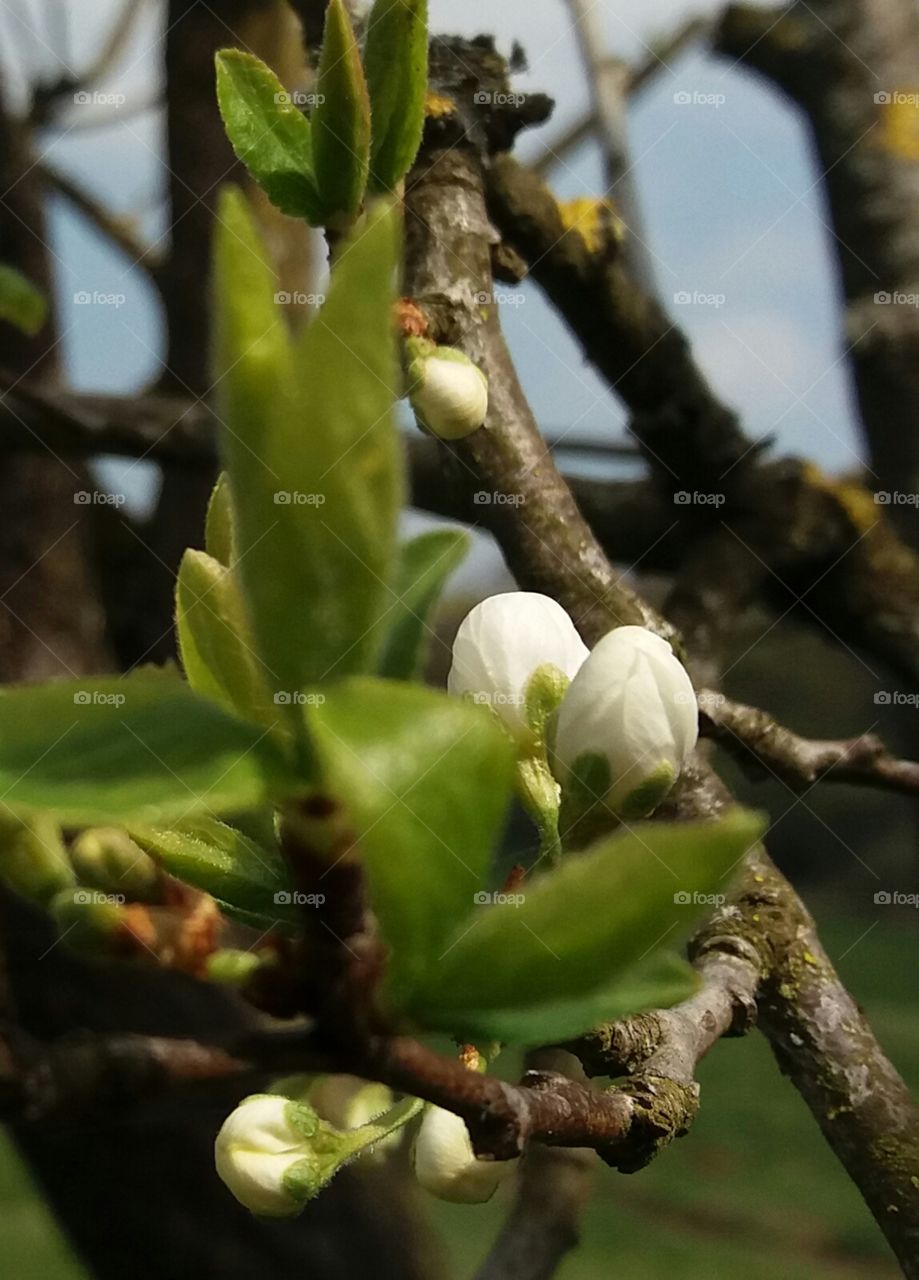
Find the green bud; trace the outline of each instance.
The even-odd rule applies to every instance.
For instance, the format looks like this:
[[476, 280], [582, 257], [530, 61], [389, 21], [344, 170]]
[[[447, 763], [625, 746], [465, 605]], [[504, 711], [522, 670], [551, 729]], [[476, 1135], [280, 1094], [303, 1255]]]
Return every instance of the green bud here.
[[27, 899], [46, 904], [59, 892], [74, 884], [74, 878], [63, 842], [59, 825], [51, 817], [36, 815], [29, 819], [21, 821], [14, 819], [0, 823], [0, 874], [10, 887]]
[[104, 892], [121, 894], [131, 901], [156, 903], [162, 899], [162, 874], [153, 859], [141, 849], [123, 828], [90, 828], [81, 833], [71, 847], [71, 862], [83, 884]]
[[72, 888], [59, 892], [50, 903], [50, 912], [67, 947], [91, 958], [102, 959], [109, 958], [119, 950], [124, 933], [122, 910], [115, 896], [84, 888]]
[[272, 963], [274, 959], [273, 953], [265, 950], [257, 951], [250, 951], [234, 949], [219, 949], [209, 954], [206, 964], [206, 975], [209, 980], [232, 987], [243, 987], [265, 963]]

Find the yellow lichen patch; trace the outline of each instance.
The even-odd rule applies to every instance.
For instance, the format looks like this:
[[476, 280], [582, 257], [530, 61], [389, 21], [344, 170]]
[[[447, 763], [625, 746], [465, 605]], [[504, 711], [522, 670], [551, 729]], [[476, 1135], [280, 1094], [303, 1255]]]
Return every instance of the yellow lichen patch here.
[[557, 203], [565, 229], [578, 231], [591, 254], [602, 253], [611, 243], [620, 243], [624, 235], [624, 228], [613, 201], [602, 198], [583, 197]]
[[877, 136], [880, 146], [904, 160], [913, 161], [919, 160], [919, 91], [896, 90], [883, 96], [888, 100], [881, 104], [881, 126]]
[[825, 491], [833, 496], [846, 513], [854, 529], [860, 532], [868, 532], [877, 522], [879, 517], [878, 500], [875, 496], [861, 485], [850, 481], [838, 479], [829, 476], [813, 463], [808, 462], [802, 466], [802, 475], [809, 487]]
[[425, 115], [430, 118], [440, 118], [456, 113], [456, 103], [452, 98], [429, 90], [426, 95], [425, 102]]

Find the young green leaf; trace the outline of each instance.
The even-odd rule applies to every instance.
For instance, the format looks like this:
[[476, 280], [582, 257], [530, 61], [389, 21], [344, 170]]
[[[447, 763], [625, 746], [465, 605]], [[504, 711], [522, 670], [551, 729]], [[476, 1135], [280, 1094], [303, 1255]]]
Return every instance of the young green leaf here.
[[381, 676], [397, 679], [413, 679], [421, 674], [432, 634], [428, 620], [440, 596], [446, 580], [463, 559], [469, 549], [469, 536], [461, 530], [439, 529], [422, 534], [402, 545], [396, 579], [397, 603], [394, 607], [382, 652], [379, 669]]
[[191, 691], [176, 673], [143, 669], [122, 678], [94, 678], [4, 689], [0, 694], [0, 811], [23, 815], [43, 811], [69, 826], [118, 825], [130, 819], [145, 822], [169, 822], [202, 813], [230, 813], [256, 806], [291, 782], [281, 752], [265, 731], [239, 721]]
[[370, 189], [383, 192], [392, 191], [408, 172], [420, 145], [424, 123], [428, 52], [427, 17], [427, 0], [376, 0], [369, 17], [364, 54], [364, 65], [371, 102], [372, 135], [370, 169]]
[[257, 655], [235, 574], [206, 553], [188, 548], [182, 559], [176, 585], [176, 625], [180, 658], [189, 683], [193, 689], [247, 720], [272, 727], [277, 724], [281, 714], [269, 691], [270, 672], [266, 671]]
[[272, 202], [285, 214], [305, 219], [313, 225], [320, 225], [321, 219], [313, 165], [310, 122], [293, 102], [281, 83], [266, 64], [253, 55], [231, 47], [216, 54], [218, 104], [228, 138], [237, 156]]
[[45, 295], [26, 277], [16, 269], [5, 265], [0, 265], [0, 319], [13, 325], [28, 336], [33, 336], [39, 332], [45, 323], [48, 307]]
[[538, 1046], [576, 1037], [604, 1022], [616, 1020], [650, 1008], [667, 1008], [691, 996], [699, 984], [695, 970], [681, 957], [670, 951], [657, 950], [616, 978], [611, 984], [582, 992], [573, 992], [571, 996], [504, 1008], [480, 1008], [457, 1015], [456, 1027], [450, 1020], [450, 1030], [481, 1041], [492, 1040], [522, 1046]]
[[495, 1034], [502, 1012], [561, 1006], [592, 992], [609, 991], [613, 983], [665, 941], [670, 945], [707, 907], [734, 866], [761, 833], [763, 823], [758, 816], [738, 808], [713, 823], [647, 824], [603, 841], [524, 888], [522, 902], [481, 907], [460, 924], [453, 941], [438, 963], [430, 967], [423, 986], [411, 999], [411, 1009], [422, 1026], [467, 1035]]
[[370, 146], [370, 104], [363, 70], [349, 15], [342, 0], [330, 0], [326, 10], [323, 42], [317, 82], [318, 96], [313, 118], [313, 142], [315, 174], [323, 220], [334, 225], [342, 219], [350, 221], [358, 213], [366, 188]]
[[309, 710], [310, 724], [324, 787], [340, 798], [354, 826], [369, 882], [372, 903], [391, 953], [388, 981], [394, 1001], [434, 966], [447, 946], [452, 930], [468, 912], [485, 877], [505, 819], [511, 794], [514, 762], [512, 746], [486, 710], [416, 685], [355, 677], [327, 688], [324, 702]]
[[205, 548], [208, 554], [225, 567], [232, 568], [237, 560], [235, 521], [229, 479], [225, 472], [221, 472], [218, 477], [208, 503], [205, 525]]
[[170, 829], [132, 824], [128, 828], [134, 840], [157, 860], [167, 873], [213, 896], [228, 910], [248, 923], [254, 916], [264, 928], [278, 922], [296, 925], [300, 917], [299, 909], [293, 905], [287, 869], [278, 850], [258, 845], [235, 828], [210, 818], [203, 817]]
[[304, 686], [371, 667], [377, 658], [389, 607], [396, 520], [402, 497], [402, 456], [391, 414], [397, 388], [391, 313], [392, 285], [396, 256], [395, 211], [375, 211], [354, 240], [343, 247], [323, 309], [293, 347], [272, 303], [273, 280], [248, 212], [237, 194], [226, 196], [217, 237], [220, 340], [216, 372], [225, 423], [223, 450], [232, 488], [238, 541], [239, 571], [260, 656], [290, 705]]

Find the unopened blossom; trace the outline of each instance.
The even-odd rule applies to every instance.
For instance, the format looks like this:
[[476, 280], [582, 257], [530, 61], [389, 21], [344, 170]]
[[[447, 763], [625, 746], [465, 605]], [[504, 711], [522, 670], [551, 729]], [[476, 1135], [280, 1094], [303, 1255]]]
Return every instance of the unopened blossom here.
[[517, 591], [493, 595], [476, 605], [461, 623], [454, 641], [452, 663], [448, 678], [448, 691], [490, 706], [519, 741], [525, 740], [531, 728], [527, 715], [527, 693], [536, 672], [559, 682], [559, 695], [589, 654], [568, 614], [557, 602], [543, 594]]
[[447, 440], [460, 439], [484, 425], [488, 407], [488, 379], [463, 352], [448, 346], [438, 346], [424, 338], [411, 338], [406, 345], [409, 357], [408, 382], [410, 403], [420, 423], [434, 435]]
[[423, 1187], [440, 1199], [458, 1203], [482, 1203], [490, 1199], [499, 1185], [517, 1164], [516, 1159], [500, 1161], [476, 1158], [465, 1122], [452, 1112], [431, 1105], [426, 1110], [414, 1147], [414, 1165], [416, 1176]]
[[559, 708], [554, 740], [554, 761], [558, 779], [564, 787], [572, 772], [583, 773], [578, 764], [599, 757], [608, 765], [609, 787], [604, 798], [610, 809], [623, 816], [642, 816], [651, 812], [669, 791], [696, 745], [698, 730], [698, 707], [690, 677], [667, 641], [641, 626], [623, 626], [607, 634], [595, 647], [574, 678]]

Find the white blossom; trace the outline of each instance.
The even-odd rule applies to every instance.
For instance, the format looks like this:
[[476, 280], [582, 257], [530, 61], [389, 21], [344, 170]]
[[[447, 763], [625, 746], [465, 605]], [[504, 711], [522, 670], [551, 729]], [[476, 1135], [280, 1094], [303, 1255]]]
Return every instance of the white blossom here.
[[[219, 1131], [215, 1144], [216, 1172], [238, 1201], [254, 1213], [269, 1216], [287, 1216], [298, 1212], [302, 1204], [285, 1183], [285, 1177], [294, 1166], [303, 1160], [306, 1152], [304, 1131], [297, 1123], [298, 1105], [283, 1097], [265, 1094], [247, 1097], [229, 1116]], [[309, 1108], [300, 1108], [308, 1114]]]
[[625, 816], [642, 816], [652, 811], [672, 786], [696, 744], [698, 729], [698, 707], [690, 678], [667, 641], [641, 626], [624, 626], [611, 631], [595, 647], [571, 683], [559, 709], [553, 747], [556, 772], [563, 787], [580, 756], [591, 755], [603, 757], [609, 766], [610, 786], [605, 799], [611, 810]]
[[566, 680], [573, 678], [589, 653], [565, 610], [554, 600], [538, 593], [510, 592], [489, 597], [473, 608], [460, 625], [453, 646], [453, 659], [448, 678], [448, 690], [454, 694], [467, 696], [492, 708], [512, 733], [521, 741], [527, 737], [526, 695], [529, 682], [538, 668], [551, 667]]

